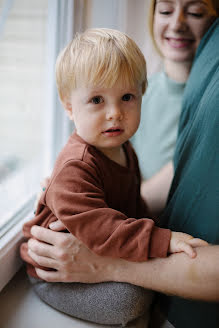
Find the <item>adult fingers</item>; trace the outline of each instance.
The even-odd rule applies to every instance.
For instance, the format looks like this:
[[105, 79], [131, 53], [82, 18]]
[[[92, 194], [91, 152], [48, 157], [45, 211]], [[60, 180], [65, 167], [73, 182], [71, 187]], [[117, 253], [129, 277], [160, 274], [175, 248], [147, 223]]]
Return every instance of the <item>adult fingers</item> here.
[[40, 256], [33, 252], [29, 249], [28, 251], [28, 255], [39, 265], [47, 268], [58, 269], [58, 264], [56, 260], [46, 257]]
[[69, 275], [64, 273], [65, 272], [55, 271], [47, 271], [37, 268], [35, 268], [37, 274], [39, 278], [40, 278], [48, 282], [72, 282], [77, 281], [78, 283], [78, 280], [74, 280], [73, 275], [72, 273], [70, 277]]
[[47, 244], [34, 239], [29, 239], [28, 244], [28, 250], [30, 250], [38, 256], [46, 257], [55, 260], [57, 263], [56, 267], [60, 267], [64, 265], [64, 267], [66, 263], [72, 263], [73, 259], [74, 259], [74, 255], [78, 253], [80, 249], [79, 250], [79, 245], [77, 248], [77, 245], [73, 245], [72, 247], [68, 248], [59, 247]]
[[54, 231], [62, 231], [67, 228], [65, 226], [60, 220], [56, 220], [58, 221], [55, 221], [49, 224], [51, 225], [49, 225], [50, 229], [52, 229]]
[[47, 271], [42, 269], [36, 268], [35, 269], [38, 276], [38, 277], [48, 282], [70, 282], [68, 283], [74, 282], [93, 283], [101, 282], [102, 280], [97, 278], [97, 276], [92, 275], [92, 279], [91, 280], [91, 275], [86, 274], [88, 273], [79, 272], [81, 273], [76, 273], [72, 272], [70, 273], [63, 271], [58, 271], [60, 270], [54, 271]]
[[54, 246], [39, 241], [34, 239], [29, 239], [28, 242], [28, 249], [35, 253], [36, 255], [48, 257], [53, 258], [55, 258]]
[[58, 279], [58, 276], [56, 271], [47, 271], [37, 268], [35, 268], [37, 274], [39, 278], [40, 278], [48, 282], [57, 282], [62, 280]]
[[69, 247], [69, 245], [71, 245], [74, 240], [75, 242], [76, 238], [74, 236], [69, 233], [57, 232], [38, 226], [33, 226], [31, 229], [31, 233], [34, 237], [40, 241], [42, 241], [52, 245], [63, 247]]

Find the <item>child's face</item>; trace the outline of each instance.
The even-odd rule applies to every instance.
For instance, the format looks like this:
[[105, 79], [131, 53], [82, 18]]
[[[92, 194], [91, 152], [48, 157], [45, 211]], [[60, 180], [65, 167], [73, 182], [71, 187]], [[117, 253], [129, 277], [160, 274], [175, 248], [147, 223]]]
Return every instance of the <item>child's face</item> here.
[[74, 122], [77, 134], [88, 143], [94, 146], [103, 152], [109, 149], [118, 148], [134, 134], [139, 126], [140, 118], [142, 94], [141, 88], [140, 86], [132, 87], [124, 87], [121, 83], [117, 82], [112, 88], [95, 87], [81, 88], [75, 89], [72, 93], [69, 102], [65, 103], [70, 119]]

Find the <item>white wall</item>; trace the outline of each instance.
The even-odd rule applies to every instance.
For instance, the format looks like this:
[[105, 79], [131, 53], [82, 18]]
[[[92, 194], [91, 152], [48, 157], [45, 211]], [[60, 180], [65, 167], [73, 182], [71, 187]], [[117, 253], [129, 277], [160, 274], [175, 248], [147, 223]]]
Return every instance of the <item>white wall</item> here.
[[87, 28], [94, 27], [105, 27], [118, 29], [125, 32], [133, 38], [139, 46], [146, 57], [148, 69], [148, 76], [149, 76], [160, 68], [160, 59], [155, 50], [149, 35], [147, 22], [148, 14], [148, 9], [150, 0], [79, 0], [75, 0], [76, 7], [75, 12], [81, 13], [79, 16], [81, 17], [83, 12], [83, 22], [76, 17], [75, 27], [75, 31], [81, 31]]

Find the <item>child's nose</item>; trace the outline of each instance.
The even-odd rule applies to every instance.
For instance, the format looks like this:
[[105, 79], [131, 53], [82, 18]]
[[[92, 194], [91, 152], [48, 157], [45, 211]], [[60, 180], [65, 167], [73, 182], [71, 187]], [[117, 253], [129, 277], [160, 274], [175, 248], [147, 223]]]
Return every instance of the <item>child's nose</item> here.
[[122, 108], [121, 110], [120, 106], [116, 105], [113, 105], [109, 107], [106, 115], [107, 120], [121, 120], [123, 116], [122, 112]]

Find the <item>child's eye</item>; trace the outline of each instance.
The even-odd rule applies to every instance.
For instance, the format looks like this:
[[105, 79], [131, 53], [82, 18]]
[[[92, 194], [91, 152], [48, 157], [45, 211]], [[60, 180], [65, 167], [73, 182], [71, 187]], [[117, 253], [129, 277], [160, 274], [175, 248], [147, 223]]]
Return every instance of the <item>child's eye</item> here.
[[99, 104], [103, 102], [103, 98], [100, 96], [96, 96], [91, 99], [91, 103], [95, 104]]
[[123, 101], [127, 101], [127, 102], [133, 99], [133, 95], [131, 94], [126, 94], [124, 95], [123, 95], [122, 99]]

